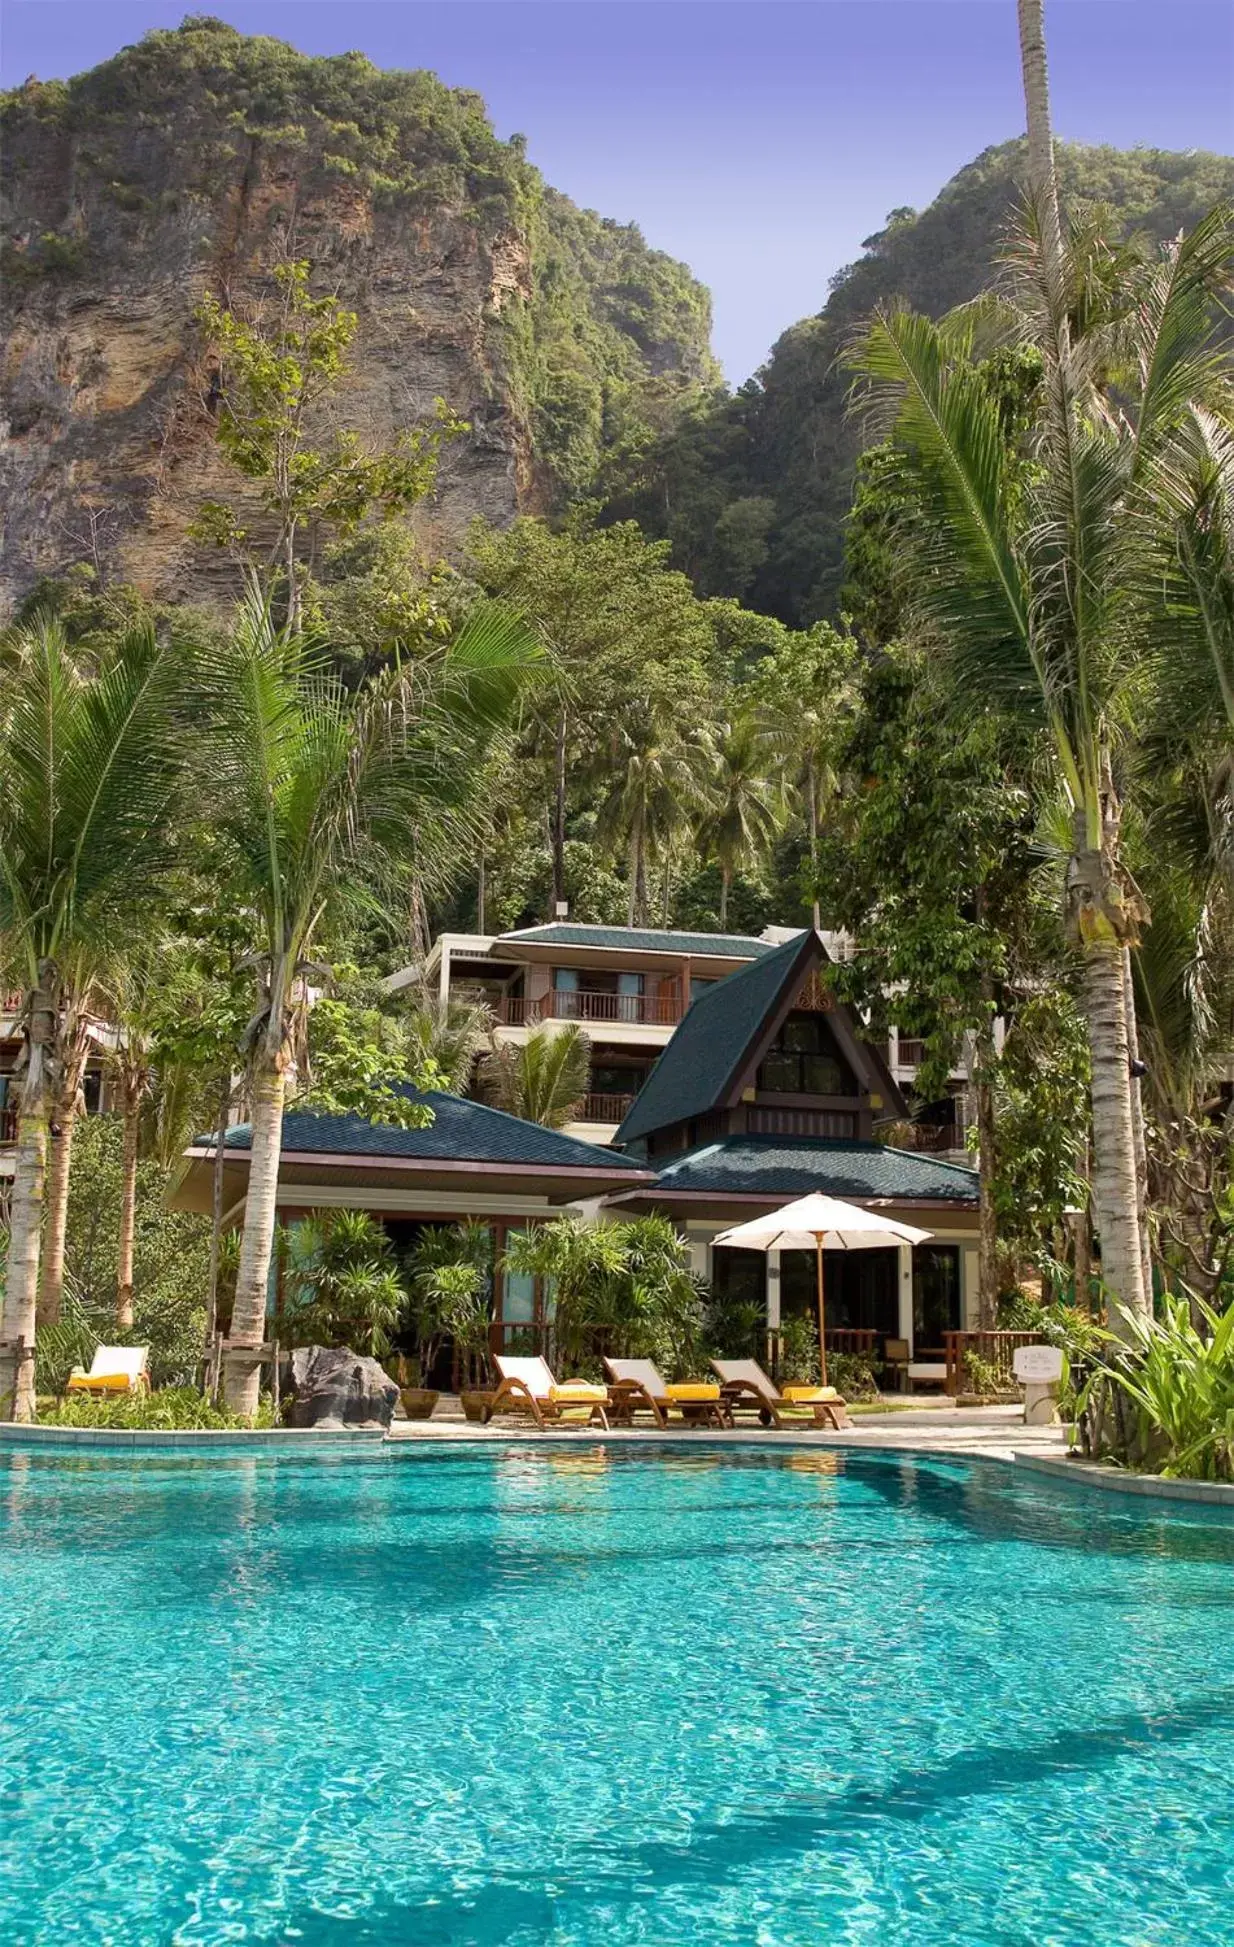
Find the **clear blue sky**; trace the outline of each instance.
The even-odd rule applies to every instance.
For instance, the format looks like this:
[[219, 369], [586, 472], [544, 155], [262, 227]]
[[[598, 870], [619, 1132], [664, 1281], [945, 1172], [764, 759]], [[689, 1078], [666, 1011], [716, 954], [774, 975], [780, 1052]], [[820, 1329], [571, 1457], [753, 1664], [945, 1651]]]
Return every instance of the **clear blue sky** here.
[[[433, 68], [446, 82], [482, 92], [500, 134], [526, 133], [531, 157], [555, 185], [602, 214], [637, 222], [651, 242], [688, 262], [715, 295], [715, 344], [730, 381], [738, 383], [760, 363], [780, 330], [824, 303], [829, 280], [896, 205], [924, 206], [965, 160], [1022, 129], [1014, 0], [514, 0], [199, 0], [196, 9], [320, 54], [358, 48], [380, 66]], [[1234, 7], [1229, 0], [1046, 0], [1055, 118], [1061, 136], [1088, 142], [1226, 150], [1234, 144]], [[155, 0], [4, 0], [0, 69], [4, 85], [86, 69], [154, 26], [175, 25], [190, 6]]]

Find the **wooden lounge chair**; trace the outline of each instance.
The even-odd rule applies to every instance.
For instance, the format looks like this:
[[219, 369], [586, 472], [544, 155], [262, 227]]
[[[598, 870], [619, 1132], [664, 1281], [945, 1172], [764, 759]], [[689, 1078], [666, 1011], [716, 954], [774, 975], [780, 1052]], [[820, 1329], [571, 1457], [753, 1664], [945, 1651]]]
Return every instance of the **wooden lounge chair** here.
[[79, 1366], [74, 1368], [67, 1382], [67, 1391], [96, 1394], [129, 1393], [150, 1389], [147, 1367], [149, 1347], [112, 1347], [100, 1345], [96, 1350], [89, 1373]]
[[637, 1410], [649, 1410], [658, 1427], [667, 1426], [670, 1413], [676, 1409], [685, 1425], [713, 1424], [722, 1427], [732, 1425], [731, 1416], [727, 1411], [719, 1384], [706, 1382], [666, 1383], [651, 1360], [604, 1358], [604, 1364], [609, 1374], [608, 1403], [610, 1414], [619, 1424], [632, 1424]]
[[605, 1386], [579, 1380], [558, 1383], [543, 1359], [497, 1355], [494, 1360], [500, 1376], [500, 1385], [483, 1410], [482, 1419], [485, 1424], [499, 1411], [525, 1412], [542, 1428], [551, 1423], [567, 1423], [567, 1419], [580, 1413], [585, 1415], [583, 1423], [589, 1425], [595, 1420], [606, 1430], [609, 1424], [606, 1411], [608, 1392]]
[[722, 1395], [731, 1409], [742, 1404], [754, 1407], [762, 1424], [782, 1427], [790, 1419], [806, 1417], [817, 1427], [828, 1425], [837, 1430], [851, 1426], [845, 1400], [833, 1387], [790, 1385], [778, 1390], [755, 1360], [726, 1361], [713, 1359], [710, 1363], [720, 1379]]

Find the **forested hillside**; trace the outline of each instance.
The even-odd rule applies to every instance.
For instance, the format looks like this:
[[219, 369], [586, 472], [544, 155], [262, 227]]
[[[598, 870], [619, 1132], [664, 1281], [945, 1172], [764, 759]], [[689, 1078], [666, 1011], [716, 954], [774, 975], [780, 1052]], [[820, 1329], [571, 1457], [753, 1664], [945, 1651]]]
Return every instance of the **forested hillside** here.
[[86, 560], [166, 598], [221, 596], [231, 580], [188, 532], [200, 503], [225, 491], [213, 437], [220, 378], [195, 312], [203, 296], [243, 308], [269, 296], [272, 266], [290, 256], [310, 262], [312, 292], [341, 298], [358, 322], [337, 416], [363, 440], [384, 441], [430, 419], [439, 397], [469, 429], [445, 444], [433, 498], [416, 515], [430, 548], [456, 541], [477, 513], [499, 523], [522, 511], [547, 511], [591, 485], [604, 450], [662, 432], [716, 370], [709, 351], [710, 299], [682, 266], [647, 247], [638, 231], [578, 209], [544, 183], [515, 141], [497, 140], [478, 95], [448, 88], [427, 72], [382, 72], [357, 53], [315, 60], [274, 39], [246, 37], [218, 21], [194, 17], [66, 83], [31, 81], [3, 99], [5, 356], [1, 410], [8, 424], [0, 475], [8, 510], [0, 584], [10, 604], [38, 578]]
[[[862, 258], [836, 275], [824, 309], [785, 331], [759, 374], [734, 396], [717, 392], [698, 404], [667, 437], [614, 457], [610, 489], [614, 511], [637, 518], [647, 531], [672, 539], [675, 559], [707, 593], [734, 595], [797, 626], [835, 611], [842, 573], [843, 533], [862, 430], [845, 417], [849, 377], [836, 361], [851, 335], [877, 306], [897, 299], [936, 318], [990, 284], [1024, 177], [1024, 143], [1015, 140], [987, 151], [958, 173], [925, 211], [895, 210], [883, 230], [867, 240]], [[1086, 202], [1107, 205], [1127, 232], [1140, 231], [1161, 242], [1192, 224], [1219, 199], [1234, 194], [1234, 159], [1214, 155], [1059, 145], [1061, 189], [1073, 214]]]

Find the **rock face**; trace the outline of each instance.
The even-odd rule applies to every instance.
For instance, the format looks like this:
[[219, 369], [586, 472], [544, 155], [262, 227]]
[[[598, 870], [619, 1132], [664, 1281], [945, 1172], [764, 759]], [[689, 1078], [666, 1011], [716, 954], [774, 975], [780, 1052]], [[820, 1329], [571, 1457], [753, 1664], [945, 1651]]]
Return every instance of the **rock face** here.
[[374, 444], [430, 417], [439, 396], [472, 427], [444, 453], [436, 497], [416, 513], [427, 551], [447, 552], [476, 514], [498, 524], [587, 488], [606, 451], [645, 428], [662, 431], [711, 378], [708, 297], [681, 266], [647, 247], [638, 233], [577, 209], [544, 185], [516, 142], [499, 142], [476, 95], [448, 89], [430, 74], [381, 72], [357, 54], [317, 60], [200, 17], [146, 39], [69, 84], [28, 82], [2, 101], [5, 348], [0, 373], [0, 608], [9, 608], [39, 579], [84, 562], [163, 599], [220, 600], [235, 592], [231, 567], [186, 532], [202, 499], [229, 499], [244, 524], [255, 502], [216, 448], [211, 410], [212, 357], [193, 314], [207, 290], [225, 304], [267, 296], [272, 265], [286, 256], [311, 261], [314, 292], [337, 294], [360, 318], [340, 417]]
[[375, 1360], [349, 1350], [312, 1346], [295, 1349], [290, 1356], [292, 1402], [286, 1418], [292, 1427], [325, 1429], [389, 1427], [398, 1398], [398, 1388]]

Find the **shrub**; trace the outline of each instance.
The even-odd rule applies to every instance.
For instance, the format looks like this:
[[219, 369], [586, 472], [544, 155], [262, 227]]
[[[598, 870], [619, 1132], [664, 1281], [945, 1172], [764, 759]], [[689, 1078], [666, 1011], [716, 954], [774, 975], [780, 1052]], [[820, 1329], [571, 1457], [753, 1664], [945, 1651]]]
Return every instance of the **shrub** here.
[[316, 1212], [288, 1229], [286, 1244], [285, 1299], [279, 1336], [290, 1345], [317, 1344], [361, 1350], [375, 1358], [384, 1357], [406, 1308], [407, 1298], [387, 1232], [375, 1218], [363, 1211]]
[[[1179, 1478], [1234, 1481], [1234, 1308], [1218, 1315], [1200, 1301], [1166, 1297], [1160, 1320], [1128, 1315], [1129, 1346], [1110, 1345], [1106, 1357], [1081, 1390], [1076, 1408], [1083, 1444], [1093, 1456]], [[1192, 1303], [1204, 1329], [1198, 1329], [1191, 1316]]]
[[255, 1422], [251, 1423], [214, 1405], [193, 1387], [168, 1387], [156, 1392], [129, 1394], [108, 1398], [73, 1394], [40, 1412], [40, 1424], [106, 1430], [161, 1431], [184, 1430], [227, 1430], [274, 1425], [273, 1405], [268, 1396], [263, 1397]]

